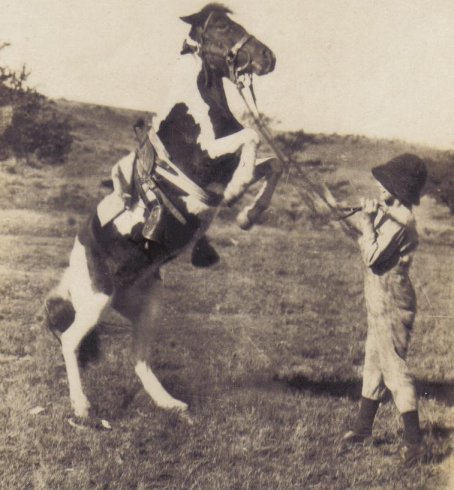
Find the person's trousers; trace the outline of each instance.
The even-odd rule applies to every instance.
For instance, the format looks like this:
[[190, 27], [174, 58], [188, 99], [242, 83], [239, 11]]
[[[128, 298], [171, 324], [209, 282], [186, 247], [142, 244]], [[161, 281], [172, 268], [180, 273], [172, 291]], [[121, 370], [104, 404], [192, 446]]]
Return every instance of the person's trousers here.
[[365, 361], [363, 375], [362, 397], [380, 401], [386, 388], [390, 390], [396, 405], [400, 413], [410, 412], [417, 410], [417, 398], [413, 378], [410, 373], [406, 360], [406, 355], [410, 338], [410, 329], [403, 323], [397, 321], [392, 322], [385, 318], [368, 314], [368, 328], [365, 351]]

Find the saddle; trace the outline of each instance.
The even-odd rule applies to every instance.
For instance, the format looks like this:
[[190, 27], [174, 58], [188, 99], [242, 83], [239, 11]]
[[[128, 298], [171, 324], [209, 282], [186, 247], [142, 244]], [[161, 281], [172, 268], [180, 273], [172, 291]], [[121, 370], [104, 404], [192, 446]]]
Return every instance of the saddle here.
[[[178, 209], [160, 186], [156, 176], [162, 173], [161, 167], [158, 168], [158, 158], [161, 166], [161, 160], [164, 150], [159, 148], [160, 141], [150, 141], [148, 129], [142, 118], [133, 126], [139, 143], [133, 165], [132, 180], [132, 202], [140, 198], [146, 206], [147, 212], [144, 223], [138, 223], [130, 232], [131, 240], [147, 255], [166, 255], [171, 249], [177, 235], [179, 241], [188, 243], [193, 235], [194, 226], [197, 227], [197, 219], [186, 218]], [[196, 243], [193, 249], [191, 260], [192, 264], [197, 267], [209, 267], [219, 261], [219, 255], [203, 235]], [[220, 198], [215, 199], [213, 195], [207, 194], [195, 184], [190, 181], [189, 185], [186, 177], [180, 173], [176, 182], [168, 178], [170, 174], [164, 170], [164, 179], [169, 181], [185, 192], [194, 191], [205, 202], [210, 205], [217, 205]], [[110, 219], [101, 220], [101, 225], [111, 221], [112, 209], [112, 203], [108, 201], [106, 205]], [[124, 204], [118, 203], [122, 209], [114, 211], [116, 216], [124, 211]], [[164, 157], [164, 163], [168, 165], [171, 170], [175, 170], [168, 159]], [[98, 208], [98, 215], [103, 215]]]
[[136, 160], [134, 165], [133, 176], [134, 186], [149, 212], [142, 230], [142, 235], [146, 240], [164, 245], [165, 221], [165, 217], [168, 212], [174, 216], [181, 224], [185, 225], [187, 220], [160, 187], [154, 177], [154, 173], [157, 162], [157, 154], [148, 136], [144, 120], [139, 120], [134, 127], [137, 138], [139, 142], [139, 146], [136, 151]]

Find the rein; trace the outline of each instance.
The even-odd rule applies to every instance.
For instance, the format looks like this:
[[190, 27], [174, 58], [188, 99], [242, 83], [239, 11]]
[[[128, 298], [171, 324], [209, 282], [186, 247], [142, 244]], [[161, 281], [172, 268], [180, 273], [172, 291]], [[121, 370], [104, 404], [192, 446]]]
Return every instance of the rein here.
[[[184, 54], [190, 52], [198, 54], [206, 64], [205, 55], [216, 56], [224, 59], [229, 72], [229, 78], [235, 85], [243, 101], [259, 132], [271, 148], [283, 165], [285, 170], [289, 172], [291, 166], [295, 167], [298, 174], [306, 184], [310, 191], [303, 200], [313, 211], [317, 212], [315, 201], [311, 194], [317, 196], [324, 204], [334, 214], [342, 229], [350, 238], [356, 239], [357, 231], [355, 227], [345, 219], [351, 215], [342, 214], [336, 203], [335, 198], [325, 184], [315, 184], [302, 169], [281, 150], [275, 143], [273, 136], [258, 109], [256, 97], [253, 86], [252, 74], [248, 74], [244, 70], [250, 65], [251, 61], [249, 54], [247, 62], [241, 66], [237, 66], [238, 57], [241, 49], [254, 37], [246, 32], [227, 52], [206, 47], [206, 32], [214, 12], [211, 12], [207, 17], [203, 26], [200, 41], [195, 45], [189, 45], [185, 40], [181, 53]], [[248, 101], [245, 91], [246, 85], [252, 102]], [[249, 78], [247, 85], [244, 81]], [[352, 214], [360, 210], [356, 209]]]
[[137, 181], [137, 187], [141, 198], [148, 209], [150, 201], [147, 195], [148, 191], [151, 191], [158, 201], [162, 205], [181, 223], [185, 225], [187, 220], [166, 194], [157, 181], [155, 177], [156, 175], [160, 176], [180, 190], [184, 192], [188, 195], [192, 195], [205, 205], [210, 206], [214, 206], [218, 204], [219, 200], [213, 193], [207, 192], [200, 187], [182, 172], [170, 159], [170, 157], [159, 137], [152, 127], [147, 129], [137, 124], [134, 128], [139, 145], [136, 154], [137, 165], [135, 166], [134, 177]]
[[[301, 168], [277, 146], [269, 128], [263, 119], [258, 109], [257, 102], [253, 86], [252, 74], [248, 75], [249, 80], [247, 84], [237, 76], [235, 82], [238, 91], [244, 103], [258, 130], [283, 165], [285, 170], [289, 173], [291, 165], [295, 168], [299, 176], [307, 185], [312, 193], [314, 193], [329, 209], [335, 215], [335, 219], [339, 222], [344, 233], [352, 239], [356, 239], [357, 233], [356, 228], [344, 219], [361, 210], [357, 208], [350, 209], [351, 214], [343, 215], [338, 208], [334, 197], [328, 188], [324, 183], [316, 185]], [[313, 202], [307, 202], [312, 198], [308, 197], [307, 199], [303, 199], [310, 208], [316, 211]], [[247, 85], [252, 102], [248, 101], [245, 91]]]
[[[224, 59], [228, 69], [230, 79], [235, 85], [241, 97], [259, 132], [269, 145], [277, 157], [281, 162], [288, 173], [291, 166], [295, 167], [300, 178], [302, 178], [312, 193], [316, 195], [335, 216], [342, 229], [350, 238], [355, 239], [357, 235], [356, 228], [344, 219], [348, 217], [343, 215], [337, 205], [334, 197], [325, 184], [315, 184], [302, 169], [281, 150], [276, 144], [272, 134], [260, 113], [257, 106], [257, 102], [253, 86], [252, 74], [243, 73], [250, 64], [251, 60], [249, 56], [247, 62], [238, 68], [237, 64], [238, 56], [244, 46], [254, 37], [246, 33], [226, 52], [220, 52], [206, 47], [205, 36], [208, 27], [213, 15], [212, 11], [206, 19], [201, 34], [201, 41], [195, 49], [203, 59], [205, 54], [220, 57]], [[303, 199], [310, 208], [317, 212], [313, 198], [307, 192], [307, 198]], [[191, 47], [185, 42], [182, 52], [192, 51]], [[245, 92], [246, 85], [247, 85], [249, 94], [252, 102], [248, 102]], [[245, 84], [246, 77], [250, 80]]]

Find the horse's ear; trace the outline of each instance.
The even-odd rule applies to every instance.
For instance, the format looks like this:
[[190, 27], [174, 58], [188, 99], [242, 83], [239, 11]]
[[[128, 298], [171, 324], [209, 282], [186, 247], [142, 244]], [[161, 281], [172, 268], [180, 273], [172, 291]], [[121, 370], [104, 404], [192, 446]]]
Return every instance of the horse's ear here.
[[232, 11], [223, 5], [219, 3], [211, 3], [206, 5], [202, 10], [194, 14], [180, 17], [182, 21], [189, 24], [193, 26], [203, 25], [210, 14], [216, 13], [228, 14], [232, 14]]
[[201, 12], [194, 14], [180, 17], [180, 18], [182, 21], [191, 25], [195, 25], [203, 23], [202, 22], [202, 20], [203, 14]]

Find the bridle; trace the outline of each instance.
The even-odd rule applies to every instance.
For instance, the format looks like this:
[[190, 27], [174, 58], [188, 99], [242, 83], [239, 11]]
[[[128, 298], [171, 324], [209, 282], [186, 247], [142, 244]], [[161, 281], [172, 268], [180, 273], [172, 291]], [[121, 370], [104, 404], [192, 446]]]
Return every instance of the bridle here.
[[199, 53], [202, 59], [204, 59], [205, 55], [217, 56], [223, 58], [227, 66], [230, 80], [238, 86], [239, 75], [250, 65], [251, 60], [249, 55], [247, 56], [248, 60], [239, 67], [237, 63], [239, 54], [241, 50], [253, 37], [251, 34], [246, 33], [230, 48], [225, 52], [221, 53], [208, 47], [205, 41], [206, 37], [206, 33], [210, 22], [213, 16], [214, 12], [211, 12], [207, 17], [204, 24], [201, 35], [201, 41], [199, 44]]
[[[203, 26], [200, 43], [197, 46], [197, 52], [202, 59], [206, 64], [205, 56], [206, 54], [223, 58], [228, 68], [229, 78], [235, 85], [238, 91], [243, 99], [247, 109], [255, 121], [257, 118], [260, 123], [259, 128], [261, 131], [265, 129], [263, 121], [258, 110], [256, 98], [253, 86], [253, 74], [245, 72], [246, 68], [250, 65], [251, 61], [249, 54], [247, 54], [247, 61], [238, 67], [238, 57], [241, 50], [254, 36], [246, 32], [233, 46], [223, 53], [208, 47], [205, 41], [206, 37], [206, 32], [214, 13], [212, 11], [207, 17]], [[243, 91], [247, 86], [252, 99], [252, 105], [247, 101]]]
[[[243, 100], [248, 111], [261, 135], [262, 135], [283, 165], [288, 175], [291, 166], [295, 168], [300, 177], [304, 180], [309, 189], [320, 199], [321, 199], [330, 210], [339, 220], [341, 227], [346, 234], [352, 238], [356, 237], [352, 225], [344, 220], [339, 211], [333, 203], [334, 199], [326, 185], [314, 183], [304, 171], [281, 150], [275, 142], [273, 135], [258, 109], [253, 86], [253, 74], [244, 71], [250, 65], [251, 61], [249, 54], [246, 62], [241, 66], [237, 66], [238, 58], [241, 49], [254, 37], [246, 32], [229, 50], [222, 52], [208, 47], [206, 41], [206, 32], [214, 12], [211, 12], [207, 17], [203, 26], [200, 42], [196, 46], [190, 45], [186, 42], [183, 46], [182, 53], [192, 52], [198, 54], [201, 58], [205, 66], [207, 62], [205, 55], [215, 56], [223, 58], [227, 66], [230, 80], [235, 84], [240, 95]], [[312, 207], [311, 202], [307, 202], [309, 206]]]
[[251, 64], [251, 59], [248, 53], [246, 62], [238, 67], [238, 57], [242, 48], [255, 37], [246, 32], [231, 48], [224, 51], [217, 50], [207, 45], [206, 38], [206, 33], [214, 12], [210, 12], [204, 23], [200, 37], [200, 41], [195, 44], [189, 44], [187, 38], [183, 44], [181, 54], [193, 53], [198, 55], [203, 60], [204, 66], [208, 63], [206, 59], [206, 55], [213, 56], [223, 59], [227, 67], [228, 71], [229, 79], [236, 85], [239, 90], [244, 88], [244, 84], [242, 78], [247, 75], [250, 81], [247, 85], [252, 88], [252, 74], [245, 72], [246, 68]]
[[340, 221], [341, 227], [346, 234], [354, 239], [354, 230], [351, 224], [343, 220], [343, 217], [332, 203], [332, 195], [328, 188], [323, 184], [317, 184], [312, 181], [305, 172], [288, 157], [275, 142], [273, 135], [270, 130], [258, 108], [253, 85], [253, 74], [244, 71], [250, 64], [251, 60], [249, 56], [246, 63], [241, 66], [237, 66], [238, 57], [241, 49], [254, 37], [247, 33], [238, 41], [227, 52], [222, 54], [207, 48], [205, 42], [205, 34], [212, 17], [213, 11], [208, 16], [204, 24], [201, 36], [201, 42], [199, 46], [199, 54], [203, 60], [205, 53], [212, 55], [222, 56], [225, 60], [229, 73], [230, 80], [235, 84], [242, 99], [259, 132], [267, 142], [278, 158], [282, 163], [287, 174], [292, 166], [296, 168], [297, 172], [312, 192], [327, 205], [330, 210]]

